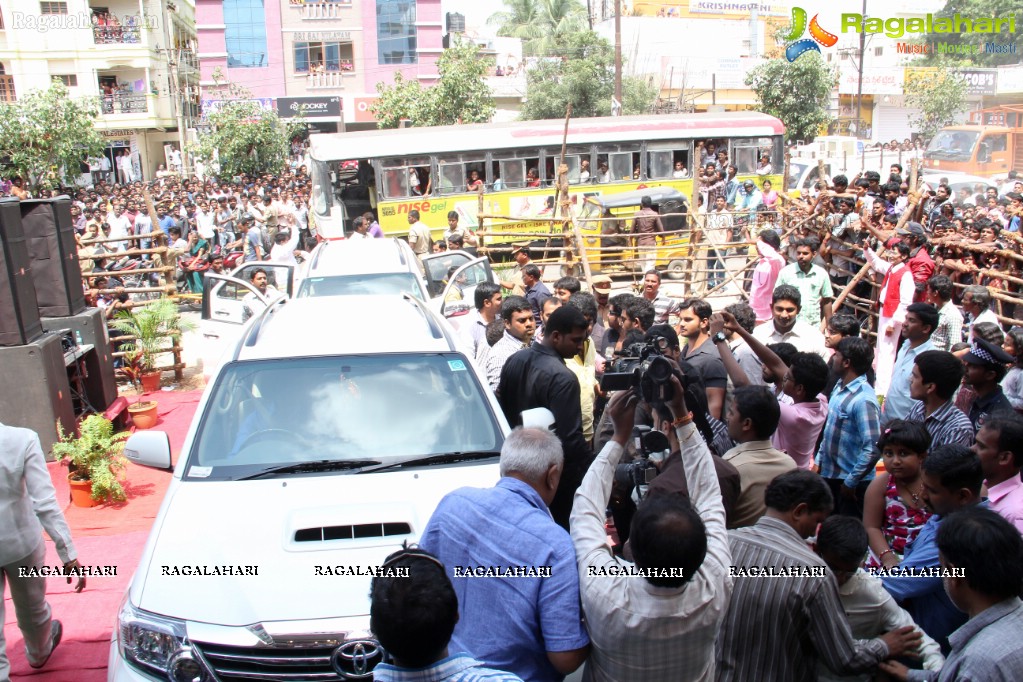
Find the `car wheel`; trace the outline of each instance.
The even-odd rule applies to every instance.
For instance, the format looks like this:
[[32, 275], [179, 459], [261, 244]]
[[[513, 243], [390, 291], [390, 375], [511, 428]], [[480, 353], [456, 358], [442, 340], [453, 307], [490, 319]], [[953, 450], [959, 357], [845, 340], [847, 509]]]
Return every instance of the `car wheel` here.
[[665, 271], [665, 275], [672, 280], [680, 280], [684, 279], [687, 270], [685, 261], [681, 259], [674, 259], [668, 263], [668, 265]]

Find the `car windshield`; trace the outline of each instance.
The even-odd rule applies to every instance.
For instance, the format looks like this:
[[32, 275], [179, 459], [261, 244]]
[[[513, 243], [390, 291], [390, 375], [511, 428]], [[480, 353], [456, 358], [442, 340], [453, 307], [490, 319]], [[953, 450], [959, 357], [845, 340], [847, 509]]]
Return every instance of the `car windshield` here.
[[410, 273], [374, 273], [368, 274], [316, 277], [309, 277], [304, 280], [297, 294], [297, 298], [332, 296], [376, 295], [385, 294], [400, 294], [406, 291], [423, 300], [423, 293], [416, 277]]
[[798, 184], [801, 177], [804, 171], [808, 166], [808, 164], [796, 163], [790, 163], [789, 178], [789, 191], [799, 189]]
[[499, 451], [502, 443], [501, 431], [482, 388], [463, 355], [456, 353], [422, 353], [283, 359], [236, 362], [225, 366], [208, 400], [190, 456], [186, 475], [221, 480], [242, 477], [270, 467], [325, 461], [377, 461], [385, 464], [452, 452]]
[[933, 138], [923, 157], [931, 159], [970, 160], [973, 155], [973, 151], [980, 134], [976, 131], [941, 130]]

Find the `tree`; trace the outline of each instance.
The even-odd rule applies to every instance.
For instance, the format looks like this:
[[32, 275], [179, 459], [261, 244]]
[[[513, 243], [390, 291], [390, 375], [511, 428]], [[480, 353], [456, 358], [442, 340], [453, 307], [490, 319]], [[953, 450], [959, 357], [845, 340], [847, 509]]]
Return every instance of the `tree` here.
[[507, 11], [494, 13], [488, 20], [488, 25], [498, 27], [498, 36], [515, 37], [522, 39], [524, 55], [529, 56], [557, 55], [569, 36], [588, 29], [587, 8], [578, 0], [504, 0]]
[[222, 108], [208, 117], [209, 131], [201, 135], [195, 151], [202, 157], [210, 161], [216, 160], [219, 164], [221, 175], [229, 177], [244, 174], [280, 173], [284, 170], [290, 147], [290, 139], [306, 127], [300, 118], [287, 122], [282, 121], [275, 112], [264, 109], [257, 102], [238, 100], [225, 103]]
[[625, 76], [623, 80], [622, 88], [623, 92], [623, 115], [629, 115], [650, 114], [657, 99], [659, 91], [652, 81], [642, 77], [634, 76]]
[[747, 76], [745, 83], [752, 88], [757, 97], [759, 110], [780, 119], [786, 127], [786, 140], [812, 139], [832, 120], [827, 110], [832, 92], [838, 81], [837, 70], [825, 63], [819, 53], [809, 52], [792, 62], [782, 59], [771, 59], [755, 67]]
[[486, 82], [486, 75], [491, 61], [480, 58], [477, 45], [469, 42], [446, 49], [438, 60], [439, 79], [436, 85], [424, 89], [418, 81], [404, 79], [399, 72], [395, 74], [393, 85], [377, 84], [378, 100], [372, 109], [380, 128], [397, 128], [402, 119], [408, 119], [418, 126], [433, 126], [460, 123], [478, 123], [490, 121], [496, 109], [492, 92]]
[[17, 101], [0, 105], [0, 168], [5, 176], [21, 176], [32, 193], [73, 183], [80, 173], [80, 164], [84, 159], [101, 154], [105, 144], [94, 126], [100, 110], [96, 98], [70, 98], [66, 87], [59, 81], [54, 81], [47, 90], [32, 90]]
[[458, 123], [481, 123], [490, 121], [496, 110], [492, 92], [485, 80], [492, 60], [480, 58], [478, 46], [471, 42], [465, 42], [444, 51], [438, 60], [439, 78], [437, 84], [429, 89], [430, 96], [426, 101], [432, 108], [430, 125], [448, 125]]
[[[966, 32], [958, 33], [933, 33], [925, 36], [923, 42], [930, 45], [931, 49], [922, 62], [928, 65], [937, 65], [945, 56], [937, 51], [938, 44], [968, 44], [976, 47], [978, 52], [967, 54], [954, 54], [957, 64], [962, 67], [968, 60], [977, 66], [991, 67], [1018, 63], [1019, 53], [1023, 52], [1023, 31], [1018, 30], [1012, 34], [1006, 31], [999, 33]], [[941, 18], [953, 18], [957, 13], [965, 19], [992, 18], [1009, 19], [1019, 12], [1019, 0], [947, 0], [943, 9], [934, 15], [935, 21]], [[1006, 46], [1014, 45], [1015, 49], [1011, 52], [989, 53], [985, 51], [985, 43], [993, 43]]]
[[557, 118], [564, 117], [568, 102], [573, 103], [573, 117], [610, 116], [614, 84], [614, 60], [613, 49], [608, 41], [591, 31], [583, 31], [568, 35], [563, 51], [566, 56], [541, 59], [527, 70], [526, 100], [520, 115], [523, 120]]
[[955, 123], [958, 116], [967, 109], [966, 95], [967, 91], [966, 81], [956, 73], [937, 69], [909, 70], [905, 86], [906, 105], [911, 108], [919, 109], [920, 113], [909, 120], [918, 133], [926, 139], [930, 139], [943, 127]]
[[413, 121], [418, 125], [422, 124], [423, 118], [424, 101], [427, 96], [425, 91], [417, 80], [405, 80], [400, 72], [395, 72], [393, 85], [387, 85], [381, 82], [376, 85], [378, 97], [371, 110], [375, 117], [379, 128], [397, 128], [403, 118]]

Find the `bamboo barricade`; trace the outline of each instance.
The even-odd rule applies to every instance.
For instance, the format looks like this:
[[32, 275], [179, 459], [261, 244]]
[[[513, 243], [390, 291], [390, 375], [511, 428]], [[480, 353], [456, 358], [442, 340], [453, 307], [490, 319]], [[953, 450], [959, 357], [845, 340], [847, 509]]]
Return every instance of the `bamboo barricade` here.
[[[175, 281], [176, 263], [161, 266], [141, 268], [125, 271], [82, 272], [82, 278], [87, 287], [96, 277], [102, 277], [159, 273], [163, 281], [163, 285], [147, 287], [128, 287], [108, 288], [96, 290], [98, 294], [148, 294], [157, 293], [159, 297], [176, 298], [177, 290]], [[159, 255], [164, 263], [173, 250], [166, 246], [146, 249], [137, 248], [106, 254], [82, 255], [77, 256], [80, 262], [104, 260], [115, 260], [128, 256], [137, 256], [149, 254]], [[173, 340], [171, 347], [160, 353], [170, 353], [173, 357], [173, 364], [155, 368], [159, 371], [175, 371], [175, 380], [180, 381], [184, 378], [183, 371], [186, 366], [181, 357], [180, 331], [176, 330], [165, 335]], [[89, 240], [83, 247], [107, 243], [119, 243], [149, 239], [154, 239], [153, 235], [128, 235], [121, 237], [103, 237]], [[112, 344], [133, 340], [133, 336], [118, 336], [109, 338]], [[126, 353], [119, 351], [110, 354], [116, 358], [123, 357]], [[137, 303], [135, 307], [142, 307], [144, 303]]]

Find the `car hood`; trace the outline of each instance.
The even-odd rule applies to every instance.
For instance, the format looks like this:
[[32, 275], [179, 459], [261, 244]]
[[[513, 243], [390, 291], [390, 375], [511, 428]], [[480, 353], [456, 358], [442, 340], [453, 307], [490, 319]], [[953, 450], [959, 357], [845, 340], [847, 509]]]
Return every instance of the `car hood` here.
[[[378, 565], [405, 541], [414, 542], [421, 535], [434, 509], [446, 493], [461, 486], [490, 487], [500, 478], [496, 460], [367, 474], [289, 476], [251, 481], [184, 481], [174, 478], [131, 587], [131, 601], [145, 611], [190, 621], [234, 626], [329, 617], [368, 616], [370, 575], [339, 575], [335, 573]], [[310, 540], [296, 541], [296, 532]]]

